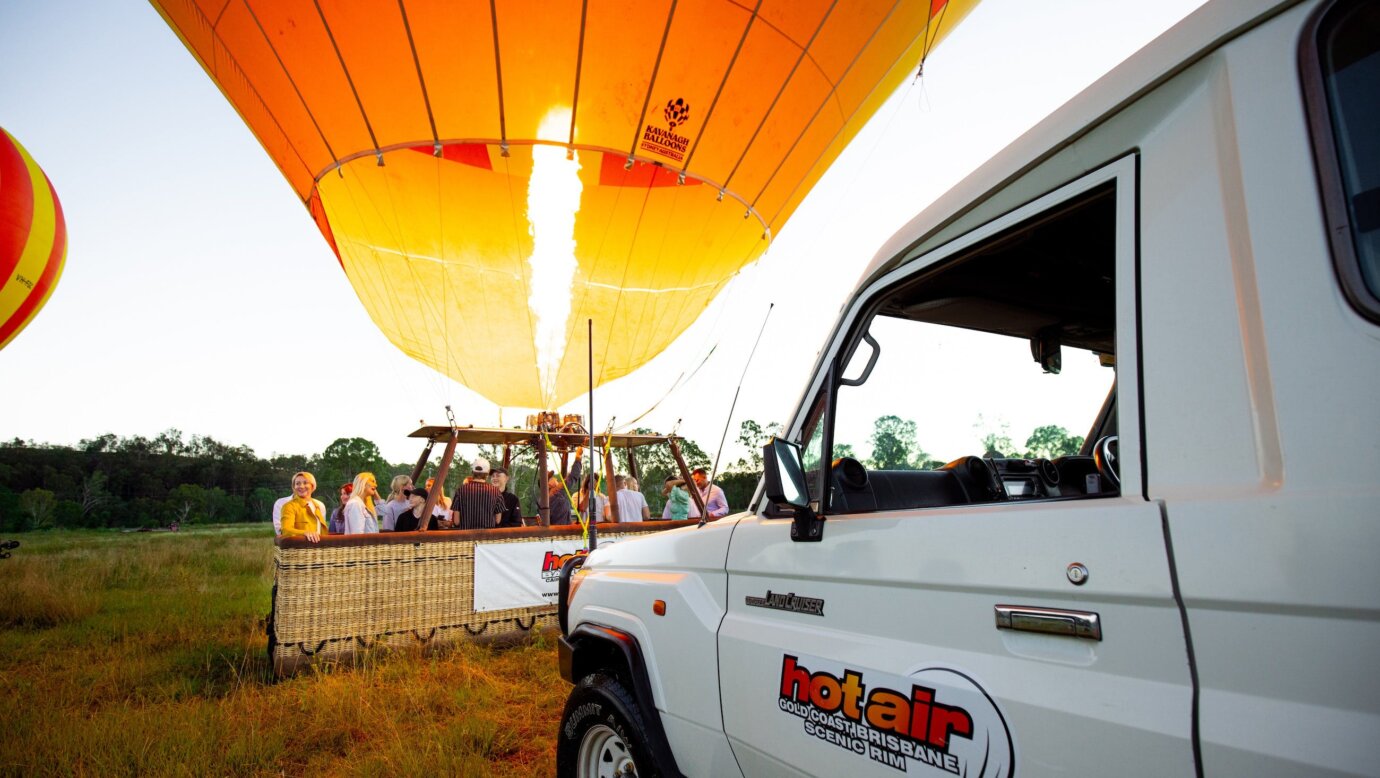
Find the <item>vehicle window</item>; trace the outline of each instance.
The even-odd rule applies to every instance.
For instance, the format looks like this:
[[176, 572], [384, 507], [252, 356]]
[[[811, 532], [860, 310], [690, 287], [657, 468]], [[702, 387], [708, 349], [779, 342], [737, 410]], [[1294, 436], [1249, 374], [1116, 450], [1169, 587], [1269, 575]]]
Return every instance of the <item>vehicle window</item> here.
[[1374, 318], [1380, 318], [1380, 98], [1380, 6], [1373, 2], [1341, 2], [1334, 4], [1318, 22], [1314, 39], [1313, 64], [1305, 63], [1305, 69], [1316, 68], [1325, 105], [1310, 104], [1315, 124], [1321, 119], [1330, 142], [1320, 146], [1319, 162], [1324, 186], [1333, 188], [1328, 217], [1334, 232], [1334, 248], [1344, 284], [1353, 303]]
[[865, 384], [839, 388], [833, 455], [855, 457], [873, 469], [896, 470], [935, 469], [964, 456], [1052, 458], [1077, 454], [1111, 387], [1115, 370], [1101, 365], [1098, 355], [1084, 349], [1063, 349], [1061, 373], [1046, 373], [1032, 358], [1029, 342], [1005, 336], [878, 315], [869, 328], [883, 351], [871, 377]]
[[[1004, 501], [1081, 498], [1119, 494], [1116, 476], [1098, 457], [1081, 454], [1087, 435], [1116, 436], [1114, 414], [1098, 428], [1099, 417], [1115, 391], [1115, 189], [1109, 184], [1000, 235], [940, 267], [903, 282], [881, 296], [868, 318], [851, 336], [856, 345], [844, 360], [834, 400], [828, 513], [852, 513]], [[804, 434], [806, 467], [820, 461], [827, 418], [816, 410]]]

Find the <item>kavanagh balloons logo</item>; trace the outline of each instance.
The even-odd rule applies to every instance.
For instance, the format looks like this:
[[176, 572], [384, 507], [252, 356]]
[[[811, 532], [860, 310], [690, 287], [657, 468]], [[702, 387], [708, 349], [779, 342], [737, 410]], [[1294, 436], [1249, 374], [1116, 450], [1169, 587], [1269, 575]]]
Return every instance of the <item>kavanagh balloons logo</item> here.
[[683, 124], [690, 119], [690, 105], [680, 98], [668, 101], [664, 113], [670, 129], [674, 130], [678, 126]]

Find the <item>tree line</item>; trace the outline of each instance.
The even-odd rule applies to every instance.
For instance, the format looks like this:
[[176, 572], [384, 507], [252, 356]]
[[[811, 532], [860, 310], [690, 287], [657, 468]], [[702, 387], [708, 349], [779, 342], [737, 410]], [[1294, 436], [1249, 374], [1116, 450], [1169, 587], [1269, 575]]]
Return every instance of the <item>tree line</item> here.
[[[358, 437], [337, 439], [318, 454], [259, 456], [249, 447], [170, 429], [154, 437], [101, 435], [72, 446], [47, 445], [16, 439], [0, 444], [0, 531], [13, 532], [52, 528], [153, 528], [176, 522], [187, 524], [269, 522], [274, 501], [288, 494], [292, 474], [306, 469], [319, 482], [316, 496], [334, 510], [339, 488], [361, 472], [374, 472], [384, 494], [393, 475], [411, 473], [416, 462], [387, 462], [374, 442]], [[688, 467], [719, 468], [716, 480], [734, 511], [748, 508], [762, 471], [761, 446], [781, 431], [779, 425], [746, 420], [740, 424], [736, 443], [748, 454], [731, 462], [715, 462], [696, 442], [686, 439], [679, 444]], [[887, 414], [876, 419], [865, 464], [875, 469], [934, 469], [944, 463], [930, 458], [917, 441], [916, 422]], [[1004, 428], [978, 436], [987, 455], [1053, 457], [1076, 453], [1084, 441], [1061, 427], [1049, 425], [1037, 428], [1022, 447], [1015, 445]], [[661, 444], [635, 449], [642, 490], [655, 517], [663, 508], [662, 486], [667, 477], [680, 475], [668, 446]], [[511, 447], [511, 490], [521, 499], [525, 516], [536, 516], [537, 456], [530, 446]], [[443, 491], [451, 495], [472, 466], [469, 459], [457, 454]], [[497, 467], [503, 460], [502, 447], [479, 446], [478, 453]], [[618, 473], [631, 472], [625, 449], [615, 449], [614, 462]], [[434, 476], [441, 456], [433, 455], [423, 472], [423, 479]], [[837, 445], [834, 456], [857, 456], [850, 445]], [[549, 458], [552, 469], [560, 467], [559, 455]], [[638, 428], [636, 434], [654, 434], [650, 429]]]
[[[358, 437], [337, 439], [319, 453], [259, 457], [251, 448], [170, 429], [154, 437], [102, 435], [68, 446], [43, 444], [17, 439], [0, 443], [0, 531], [11, 532], [52, 528], [154, 528], [176, 522], [188, 524], [270, 522], [273, 502], [289, 493], [292, 474], [304, 470], [312, 473], [318, 481], [316, 496], [334, 510], [340, 487], [361, 472], [374, 472], [385, 495], [395, 474], [411, 474], [416, 462], [388, 462], [374, 442]], [[667, 445], [638, 448], [637, 456], [644, 492], [657, 516], [662, 508], [661, 484], [677, 468]], [[526, 516], [536, 515], [536, 452], [528, 446], [511, 447], [512, 491], [521, 498]], [[452, 495], [472, 466], [469, 458], [456, 454], [443, 491]], [[684, 440], [681, 445], [689, 467], [710, 467], [710, 459], [694, 441]], [[739, 508], [749, 500], [757, 477], [737, 476], [731, 485]], [[477, 452], [497, 467], [503, 460], [502, 448], [481, 446]], [[435, 475], [441, 456], [436, 451], [424, 470], [422, 480]], [[620, 472], [627, 472], [627, 458], [621, 450], [614, 455]], [[551, 456], [550, 467], [559, 467], [560, 456]]]

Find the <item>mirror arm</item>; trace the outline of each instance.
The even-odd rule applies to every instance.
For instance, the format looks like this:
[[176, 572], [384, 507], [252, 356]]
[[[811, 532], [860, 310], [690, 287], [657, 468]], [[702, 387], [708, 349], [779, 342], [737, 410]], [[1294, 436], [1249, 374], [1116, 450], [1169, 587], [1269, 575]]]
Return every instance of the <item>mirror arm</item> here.
[[793, 506], [794, 512], [790, 534], [791, 540], [795, 542], [818, 542], [822, 540], [822, 531], [825, 518], [816, 514], [807, 504], [806, 506]]

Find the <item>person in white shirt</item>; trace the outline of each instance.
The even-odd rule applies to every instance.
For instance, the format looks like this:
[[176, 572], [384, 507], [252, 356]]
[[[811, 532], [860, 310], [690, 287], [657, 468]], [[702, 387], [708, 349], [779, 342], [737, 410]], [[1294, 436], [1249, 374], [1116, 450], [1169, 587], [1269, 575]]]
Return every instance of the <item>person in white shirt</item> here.
[[[613, 477], [619, 509], [619, 522], [637, 522], [650, 520], [650, 510], [645, 498], [640, 492], [628, 485], [634, 480], [622, 474], [618, 474]], [[612, 521], [611, 513], [607, 513], [606, 517]]]
[[345, 511], [345, 534], [378, 533], [378, 529], [373, 498], [378, 496], [376, 477], [371, 473], [365, 472], [357, 475], [352, 485], [352, 492]]
[[293, 494], [276, 500], [272, 509], [272, 522], [276, 537], [281, 535], [282, 510], [284, 505], [293, 499]]

